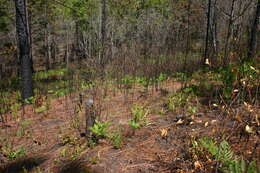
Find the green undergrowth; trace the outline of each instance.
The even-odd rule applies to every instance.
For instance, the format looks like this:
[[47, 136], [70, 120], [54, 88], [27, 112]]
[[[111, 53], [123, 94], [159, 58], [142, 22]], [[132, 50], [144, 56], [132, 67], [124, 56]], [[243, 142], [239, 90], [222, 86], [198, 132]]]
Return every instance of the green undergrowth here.
[[128, 122], [130, 126], [134, 129], [137, 129], [150, 124], [149, 123], [147, 120], [147, 117], [149, 113], [149, 109], [144, 107], [145, 106], [137, 105], [133, 105], [131, 109], [132, 119]]
[[200, 71], [193, 73], [192, 77], [193, 81], [192, 86], [195, 94], [199, 96], [206, 97], [214, 97], [221, 101], [230, 102], [234, 102], [239, 104], [245, 102], [249, 102], [253, 103], [259, 100], [260, 94], [259, 96], [260, 78], [260, 66], [255, 62], [247, 62], [242, 64], [232, 64], [225, 67], [218, 68], [214, 70]]
[[136, 83], [144, 87], [146, 87], [152, 85], [156, 83], [165, 81], [169, 76], [167, 74], [161, 73], [159, 75], [155, 77], [151, 77], [139, 76], [134, 77], [129, 75], [127, 75], [121, 78], [118, 82], [118, 84], [123, 84]]
[[102, 139], [108, 139], [112, 144], [115, 149], [117, 149], [121, 148], [122, 142], [122, 137], [121, 130], [112, 130], [110, 129], [111, 123], [108, 121], [103, 122], [99, 121], [96, 120], [93, 126], [89, 128], [90, 130], [93, 134], [92, 139], [90, 139], [89, 144], [90, 147], [95, 145], [98, 144], [99, 140]]
[[[245, 102], [254, 103], [259, 100], [260, 96], [259, 92], [260, 70], [260, 66], [255, 62], [248, 62], [241, 64], [233, 64], [212, 70], [202, 70], [195, 72], [191, 75], [181, 72], [177, 72], [170, 74], [160, 73], [152, 77], [142, 76], [137, 76], [125, 75], [124, 77], [117, 79], [116, 84], [125, 89], [132, 89], [136, 84], [144, 88], [144, 91], [148, 91], [149, 86], [157, 86], [162, 82], [170, 78], [187, 84], [185, 88], [181, 90], [181, 93], [175, 93], [170, 95], [168, 106], [169, 110], [173, 110], [177, 107], [180, 107], [190, 100], [191, 97], [195, 96], [204, 97], [208, 97], [212, 100], [218, 100], [218, 102], [230, 102], [239, 104]], [[85, 69], [75, 70], [63, 68], [64, 69], [56, 69], [38, 72], [33, 75], [35, 96], [27, 100], [26, 104], [36, 104], [38, 95], [45, 95], [52, 99], [66, 95], [76, 91], [92, 88], [96, 85], [94, 81], [95, 71], [87, 70]], [[19, 77], [2, 80], [0, 83], [0, 113], [2, 114], [10, 111], [15, 117], [17, 111], [21, 108], [21, 95], [19, 91]]]
[[15, 150], [14, 146], [10, 143], [8, 143], [4, 145], [0, 148], [0, 152], [4, 153], [7, 156], [8, 160], [15, 160], [26, 156], [27, 154], [27, 152], [25, 148], [24, 147], [16, 148]]
[[190, 105], [190, 104], [196, 97], [196, 93], [195, 95], [196, 89], [196, 87], [194, 86], [190, 86], [182, 89], [178, 92], [171, 94], [168, 96], [167, 107], [168, 110], [170, 111], [174, 111], [179, 108], [182, 108], [193, 114], [197, 112], [197, 108]]
[[[95, 82], [90, 79], [93, 72], [88, 70], [81, 70], [59, 69], [54, 69], [52, 70], [36, 72], [33, 76], [34, 92], [34, 96], [25, 100], [25, 104], [31, 104], [36, 105], [36, 112], [44, 112], [47, 108], [46, 104], [44, 106], [38, 103], [42, 96], [46, 96], [50, 99], [54, 99], [58, 97], [64, 96], [73, 92], [87, 89], [91, 88], [95, 86]], [[13, 116], [17, 116], [17, 113], [20, 109], [22, 105], [22, 101], [20, 92], [19, 88], [20, 84], [19, 83], [20, 79], [17, 77], [10, 78], [4, 79], [0, 81], [0, 114], [10, 112]]]
[[226, 140], [224, 140], [218, 144], [214, 139], [212, 139], [204, 137], [198, 140], [193, 140], [192, 143], [192, 149], [194, 157], [199, 158], [210, 158], [215, 160], [219, 162], [218, 167], [219, 170], [224, 173], [256, 173], [260, 171], [259, 168], [260, 170], [259, 164], [257, 167], [257, 164], [255, 160], [251, 161], [246, 161], [242, 158], [241, 158], [234, 154], [232, 148]]
[[52, 80], [61, 79], [65, 77], [67, 74], [68, 76], [69, 71], [70, 70], [65, 68], [63, 69], [54, 69], [46, 71], [42, 71], [38, 72], [33, 75], [34, 80], [38, 81], [43, 80]]

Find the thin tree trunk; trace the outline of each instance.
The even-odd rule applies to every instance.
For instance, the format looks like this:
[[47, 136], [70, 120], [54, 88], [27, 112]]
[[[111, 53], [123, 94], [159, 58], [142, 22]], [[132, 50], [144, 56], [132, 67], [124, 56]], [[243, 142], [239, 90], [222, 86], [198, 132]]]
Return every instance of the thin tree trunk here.
[[237, 0], [232, 0], [231, 9], [231, 11], [229, 17], [228, 31], [225, 44], [224, 57], [224, 66], [228, 64], [229, 60], [227, 56], [228, 55], [229, 47], [229, 41], [232, 34], [233, 17], [234, 13], [234, 9], [235, 1]]
[[69, 56], [69, 30], [68, 32], [69, 28], [69, 24], [67, 24], [66, 33], [66, 54], [65, 59], [66, 57], [66, 67], [69, 68], [70, 59]]
[[79, 21], [76, 21], [75, 24], [75, 37], [76, 41], [75, 45], [75, 49], [74, 49], [76, 56], [77, 59], [79, 64], [80, 64], [80, 59], [83, 57], [81, 57], [82, 55], [82, 51], [81, 53], [82, 49], [81, 51], [80, 46], [79, 29]]
[[105, 57], [105, 49], [106, 33], [106, 20], [107, 16], [106, 11], [106, 0], [100, 0], [101, 4], [101, 18], [100, 25], [101, 23], [100, 28], [100, 39], [101, 43], [100, 54], [100, 64], [102, 68], [104, 68], [105, 62], [104, 55]]
[[33, 96], [33, 92], [32, 71], [32, 62], [30, 52], [30, 33], [28, 30], [28, 21], [26, 13], [27, 8], [26, 7], [26, 0], [15, 0], [16, 14], [16, 28], [18, 37], [19, 57], [20, 55], [21, 65], [21, 79], [22, 77], [21, 84], [21, 89], [22, 99], [25, 99], [30, 97]]
[[[188, 12], [187, 16], [188, 14], [187, 19], [187, 29], [186, 44], [185, 56], [184, 63], [184, 72], [188, 72], [187, 64], [187, 60], [190, 50], [190, 18], [191, 4], [191, 0], [188, 0], [188, 7], [187, 12]], [[185, 80], [184, 87], [186, 87], [186, 82]]]
[[3, 66], [4, 65], [0, 64], [0, 81], [3, 77]]
[[45, 65], [45, 69], [48, 70], [50, 69], [50, 63], [49, 58], [48, 54], [49, 56], [48, 47], [48, 32], [46, 27], [45, 32], [45, 44], [44, 49], [47, 49], [47, 51], [45, 51], [45, 59], [46, 57]]
[[259, 22], [260, 12], [260, 0], [258, 0], [257, 5], [256, 12], [254, 18], [254, 22], [251, 29], [250, 40], [249, 39], [248, 51], [247, 60], [250, 60], [254, 58], [255, 56], [257, 36], [257, 30]]
[[143, 8], [145, 8], [145, 26], [144, 30], [145, 28], [144, 39], [144, 58], [147, 59], [149, 55], [148, 54], [148, 41], [149, 43], [148, 38], [148, 29], [149, 25], [148, 16], [148, 7], [145, 7], [145, 0], [143, 0]]
[[211, 0], [208, 0], [208, 4], [207, 19], [207, 25], [206, 40], [205, 47], [204, 58], [204, 62], [202, 63], [205, 63], [208, 58], [208, 48], [209, 34], [210, 27], [211, 23], [210, 25], [211, 13]]
[[111, 40], [110, 38], [111, 44], [110, 43], [111, 46], [111, 58], [113, 61], [114, 57], [114, 23], [112, 23], [111, 36]]
[[217, 60], [218, 52], [218, 36], [217, 29], [218, 25], [217, 20], [217, 12], [216, 10], [217, 0], [215, 0], [213, 7], [212, 18], [211, 33], [212, 31], [212, 45], [214, 53], [214, 56], [212, 56], [212, 64], [216, 64]]
[[[52, 64], [51, 60], [52, 56], [52, 36], [49, 30], [50, 30], [50, 26], [48, 24], [47, 31], [48, 31], [47, 34], [47, 57], [49, 65], [50, 70], [52, 68]], [[55, 55], [54, 56], [55, 58]]]
[[50, 68], [50, 59], [51, 55], [50, 50], [50, 40], [49, 29], [48, 25], [49, 27], [48, 18], [48, 4], [47, 0], [46, 0], [45, 5], [45, 22], [46, 22], [45, 26], [46, 24], [45, 29], [45, 49], [47, 49], [45, 55], [46, 60], [45, 64], [46, 70], [49, 70]]
[[29, 34], [29, 38], [30, 52], [30, 59], [32, 62], [31, 64], [32, 72], [34, 72], [33, 63], [33, 59], [32, 44], [32, 37], [31, 30], [32, 16], [32, 12], [27, 10], [28, 9], [27, 6], [29, 5], [27, 5], [30, 0], [26, 0], [25, 2], [26, 4], [25, 9], [26, 7], [26, 18], [28, 19], [27, 21], [27, 25]]

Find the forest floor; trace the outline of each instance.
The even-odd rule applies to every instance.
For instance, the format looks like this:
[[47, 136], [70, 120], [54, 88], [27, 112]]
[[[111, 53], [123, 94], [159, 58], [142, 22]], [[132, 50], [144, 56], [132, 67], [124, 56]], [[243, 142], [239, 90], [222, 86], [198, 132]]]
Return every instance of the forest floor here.
[[[110, 130], [120, 130], [122, 135], [120, 139], [122, 143], [119, 149], [115, 149], [111, 141], [107, 139], [102, 139], [94, 146], [88, 148], [86, 137], [80, 137], [80, 133], [84, 132], [84, 106], [80, 110], [78, 94], [74, 93], [54, 99], [50, 103], [48, 111], [37, 113], [32, 105], [25, 106], [24, 110], [19, 112], [22, 116], [18, 119], [7, 119], [11, 115], [5, 114], [5, 123], [0, 123], [0, 136], [1, 140], [0, 147], [0, 172], [8, 173], [25, 172], [54, 172], [67, 173], [71, 172], [108, 173], [143, 173], [206, 172], [219, 172], [222, 163], [217, 160], [207, 151], [195, 147], [204, 136], [215, 140], [218, 144], [226, 139], [232, 149], [233, 154], [247, 161], [255, 160], [258, 166], [260, 162], [260, 149], [258, 117], [253, 117], [260, 115], [260, 105], [255, 105], [252, 110], [248, 110], [248, 105], [244, 104], [234, 106], [228, 109], [213, 103], [208, 97], [195, 97], [189, 100], [184, 106], [180, 106], [173, 111], [166, 110], [169, 94], [178, 93], [182, 86], [180, 82], [171, 79], [161, 83], [157, 91], [151, 87], [146, 91], [142, 88], [137, 86], [127, 91], [123, 90], [113, 90], [113, 86], [108, 87], [106, 96], [102, 96], [102, 100], [96, 100], [101, 110], [100, 121], [107, 121], [111, 123]], [[137, 129], [130, 128], [129, 121], [132, 117], [131, 109], [135, 105], [141, 105], [148, 109], [147, 125]], [[104, 95], [104, 90], [101, 86], [97, 95]], [[20, 158], [11, 160], [20, 154], [25, 156]], [[82, 93], [87, 95], [88, 90]]]

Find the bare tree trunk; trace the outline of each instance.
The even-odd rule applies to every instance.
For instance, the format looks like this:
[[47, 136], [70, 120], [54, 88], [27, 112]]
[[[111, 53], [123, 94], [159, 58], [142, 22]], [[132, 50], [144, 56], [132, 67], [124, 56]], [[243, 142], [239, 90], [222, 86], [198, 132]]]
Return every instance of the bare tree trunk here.
[[214, 57], [213, 55], [211, 59], [212, 64], [215, 64], [217, 62], [218, 50], [218, 33], [217, 29], [218, 25], [217, 20], [217, 12], [216, 10], [217, 0], [215, 0], [212, 10], [212, 20], [211, 29], [212, 41], [212, 45], [214, 53]]
[[4, 65], [0, 64], [0, 81], [3, 77], [3, 66]]
[[228, 31], [225, 44], [224, 56], [224, 60], [223, 64], [226, 65], [228, 64], [229, 60], [227, 56], [228, 55], [229, 47], [229, 41], [232, 34], [232, 29], [233, 31], [232, 27], [233, 23], [234, 9], [235, 1], [237, 0], [232, 0], [231, 9], [231, 11], [229, 15], [229, 18]]
[[106, 0], [100, 0], [101, 5], [100, 7], [101, 13], [100, 30], [100, 38], [101, 46], [99, 54], [100, 52], [100, 62], [101, 68], [104, 68], [105, 64], [105, 49], [106, 33], [106, 21], [107, 17], [106, 10]]
[[[26, 8], [26, 12], [27, 20], [28, 18], [27, 23], [27, 25], [29, 34], [29, 38], [30, 52], [30, 59], [32, 62], [31, 64], [32, 72], [34, 72], [33, 63], [33, 59], [32, 44], [32, 38], [31, 29], [32, 17], [32, 13], [31, 11], [29, 12]], [[26, 0], [25, 3], [26, 1], [26, 7], [27, 8], [28, 5], [27, 5], [30, 0]]]
[[[191, 0], [188, 0], [187, 19], [187, 29], [186, 44], [185, 56], [184, 63], [184, 72], [188, 73], [186, 72], [188, 72], [187, 63], [187, 59], [190, 52], [190, 20], [191, 4]], [[185, 79], [184, 87], [186, 87], [187, 84]]]
[[[48, 31], [47, 36], [47, 57], [49, 65], [50, 70], [52, 67], [52, 61], [51, 63], [52, 55], [52, 36], [50, 32], [50, 25], [48, 25], [47, 30]], [[55, 55], [54, 56], [55, 58]]]
[[80, 64], [80, 59], [82, 58], [81, 55], [82, 57], [82, 52], [81, 52], [82, 50], [80, 48], [80, 44], [79, 31], [80, 33], [79, 28], [79, 21], [76, 21], [75, 24], [75, 37], [76, 41], [74, 42], [76, 42], [74, 48], [75, 54], [79, 64]]
[[66, 52], [65, 56], [66, 60], [66, 67], [69, 68], [70, 59], [69, 54], [69, 30], [68, 32], [69, 28], [69, 24], [67, 24], [66, 33]]
[[211, 23], [210, 24], [211, 16], [211, 0], [208, 0], [208, 4], [207, 19], [207, 27], [206, 38], [204, 57], [204, 62], [202, 63], [206, 64], [205, 63], [208, 58], [208, 48], [209, 34]]
[[110, 50], [111, 48], [111, 58], [113, 61], [114, 57], [114, 48], [115, 50], [114, 45], [114, 23], [112, 23], [111, 32], [110, 45], [111, 45]]
[[46, 62], [45, 63], [46, 70], [49, 70], [51, 67], [50, 68], [51, 64], [50, 60], [51, 56], [51, 47], [50, 42], [51, 38], [49, 37], [51, 37], [49, 33], [49, 29], [48, 16], [48, 1], [46, 0], [45, 5], [45, 23], [46, 21], [45, 26], [45, 49], [47, 49], [45, 53]]
[[48, 54], [49, 56], [48, 49], [48, 35], [47, 26], [45, 29], [45, 44], [44, 49], [47, 49], [47, 51], [45, 51], [45, 56], [46, 60], [45, 63], [45, 69], [48, 70], [50, 69], [50, 60]]
[[143, 0], [142, 3], [143, 9], [145, 8], [145, 26], [144, 31], [145, 29], [144, 33], [145, 31], [144, 36], [144, 47], [143, 52], [144, 50], [143, 54], [145, 59], [147, 59], [149, 55], [148, 54], [148, 28], [149, 24], [148, 17], [148, 8], [146, 7], [145, 6], [145, 0]]
[[254, 58], [255, 56], [257, 36], [257, 32], [258, 32], [257, 30], [259, 22], [260, 12], [260, 0], [257, 1], [257, 5], [256, 12], [254, 18], [254, 23], [252, 25], [250, 37], [248, 48], [248, 51], [247, 60], [250, 60]]
[[22, 99], [25, 99], [30, 97], [33, 96], [33, 92], [32, 71], [32, 63], [30, 51], [30, 33], [28, 29], [29, 28], [28, 23], [27, 15], [26, 0], [15, 0], [16, 14], [16, 26], [18, 38], [18, 44], [21, 62], [21, 75], [22, 79], [21, 82], [22, 90], [21, 88]]

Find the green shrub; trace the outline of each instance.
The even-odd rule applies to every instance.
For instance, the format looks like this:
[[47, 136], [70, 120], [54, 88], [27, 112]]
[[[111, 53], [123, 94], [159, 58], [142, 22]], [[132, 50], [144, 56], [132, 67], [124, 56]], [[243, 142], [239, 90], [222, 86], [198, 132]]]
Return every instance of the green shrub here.
[[95, 136], [103, 138], [109, 137], [109, 133], [108, 129], [110, 125], [110, 122], [101, 122], [97, 120], [95, 120], [95, 124], [91, 127], [89, 128], [90, 130]]
[[8, 159], [11, 160], [13, 160], [26, 156], [26, 151], [24, 147], [21, 147], [15, 150], [14, 150], [12, 145], [11, 144], [7, 144], [9, 145], [3, 146], [2, 150], [4, 154], [5, 153], [6, 154]]
[[122, 136], [121, 132], [116, 131], [115, 133], [114, 131], [110, 137], [111, 140], [115, 149], [117, 149], [121, 148], [122, 142]]

